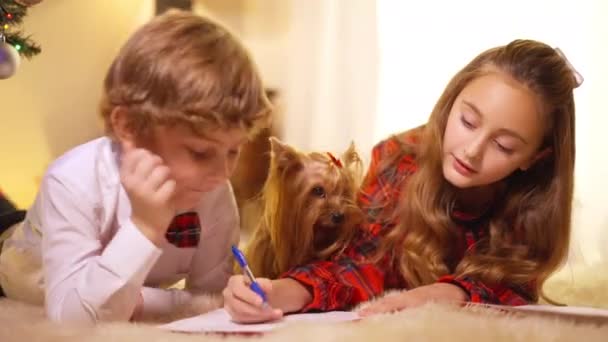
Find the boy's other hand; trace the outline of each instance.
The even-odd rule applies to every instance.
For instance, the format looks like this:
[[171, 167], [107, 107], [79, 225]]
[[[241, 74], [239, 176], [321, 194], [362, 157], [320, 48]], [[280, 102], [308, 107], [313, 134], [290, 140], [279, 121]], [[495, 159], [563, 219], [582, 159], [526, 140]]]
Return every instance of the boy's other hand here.
[[132, 208], [131, 220], [149, 240], [158, 245], [162, 242], [169, 225], [175, 214], [175, 209], [172, 199], [176, 184], [170, 176], [170, 169], [165, 165], [160, 157], [143, 148], [136, 148], [132, 142], [123, 142], [122, 147], [123, 151], [121, 159], [120, 172], [121, 182], [130, 200]]

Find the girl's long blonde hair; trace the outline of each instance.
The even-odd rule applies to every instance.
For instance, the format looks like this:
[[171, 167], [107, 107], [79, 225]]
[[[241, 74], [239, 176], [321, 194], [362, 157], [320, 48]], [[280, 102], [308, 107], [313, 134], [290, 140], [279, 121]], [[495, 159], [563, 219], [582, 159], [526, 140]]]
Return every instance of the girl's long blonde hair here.
[[[394, 217], [398, 223], [394, 230], [389, 233], [377, 254], [390, 256], [406, 281], [413, 287], [432, 283], [442, 275], [451, 274], [474, 277], [489, 284], [508, 283], [517, 286], [532, 286], [534, 301], [546, 278], [560, 266], [567, 254], [570, 236], [575, 150], [575, 113], [573, 90], [577, 85], [572, 71], [562, 57], [552, 48], [542, 43], [528, 40], [516, 40], [507, 45], [487, 50], [475, 58], [450, 81], [434, 108], [417, 145], [402, 142], [401, 153], [385, 163], [389, 165], [405, 153], [414, 155], [419, 169], [405, 183]], [[450, 217], [450, 211], [454, 204], [454, 189], [444, 178], [442, 172], [442, 143], [448, 115], [457, 96], [468, 83], [491, 68], [498, 69], [530, 88], [542, 102], [547, 124], [547, 134], [542, 148], [552, 151], [549, 156], [537, 162], [527, 171], [517, 171], [502, 181], [506, 186], [504, 201], [494, 208], [487, 236], [477, 243], [475, 253], [467, 253], [458, 264], [450, 265], [449, 261], [454, 259], [457, 247], [461, 245], [462, 233], [457, 230]]]

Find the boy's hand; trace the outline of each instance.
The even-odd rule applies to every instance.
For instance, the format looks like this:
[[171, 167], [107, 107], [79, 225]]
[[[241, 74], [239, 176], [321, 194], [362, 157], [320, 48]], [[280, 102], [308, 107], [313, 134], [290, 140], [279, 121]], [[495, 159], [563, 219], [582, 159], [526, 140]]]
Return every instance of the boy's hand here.
[[148, 239], [158, 246], [162, 242], [169, 225], [175, 214], [175, 210], [172, 198], [176, 185], [174, 180], [170, 178], [170, 170], [163, 162], [161, 158], [147, 150], [139, 148], [135, 148], [131, 142], [122, 143], [123, 152], [121, 160], [120, 173], [121, 182], [126, 191], [131, 203], [132, 209], [131, 218], [133, 222]]
[[[243, 323], [253, 323], [277, 320], [283, 316], [282, 310], [270, 306], [271, 303], [264, 303], [261, 297], [256, 293], [250, 289], [249, 285], [244, 276], [240, 275], [235, 275], [230, 278], [226, 287], [223, 292], [225, 310], [229, 313], [233, 321]], [[265, 278], [257, 278], [257, 281], [269, 298], [273, 298], [273, 287], [271, 281]]]

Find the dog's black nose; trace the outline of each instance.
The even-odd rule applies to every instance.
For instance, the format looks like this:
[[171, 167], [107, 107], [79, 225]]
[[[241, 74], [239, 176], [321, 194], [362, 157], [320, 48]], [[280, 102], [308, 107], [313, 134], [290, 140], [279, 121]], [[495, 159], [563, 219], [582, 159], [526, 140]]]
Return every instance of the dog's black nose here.
[[332, 213], [331, 215], [331, 219], [334, 224], [339, 224], [343, 222], [344, 220], [344, 214], [342, 213]]

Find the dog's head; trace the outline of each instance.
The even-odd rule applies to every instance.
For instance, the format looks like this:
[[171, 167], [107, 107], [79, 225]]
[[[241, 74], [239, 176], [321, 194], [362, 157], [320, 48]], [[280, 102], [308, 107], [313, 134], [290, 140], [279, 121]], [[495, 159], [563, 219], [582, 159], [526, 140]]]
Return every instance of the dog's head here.
[[264, 219], [273, 219], [273, 224], [269, 225], [271, 238], [277, 251], [284, 251], [295, 265], [318, 259], [324, 259], [342, 250], [353, 236], [356, 225], [361, 222], [363, 215], [355, 202], [361, 177], [362, 163], [352, 143], [339, 160], [329, 153], [303, 153], [271, 137], [271, 157], [270, 170], [263, 195], [266, 208], [276, 209]]

